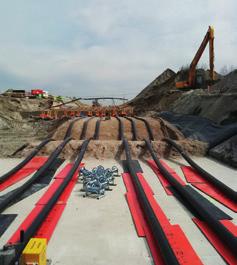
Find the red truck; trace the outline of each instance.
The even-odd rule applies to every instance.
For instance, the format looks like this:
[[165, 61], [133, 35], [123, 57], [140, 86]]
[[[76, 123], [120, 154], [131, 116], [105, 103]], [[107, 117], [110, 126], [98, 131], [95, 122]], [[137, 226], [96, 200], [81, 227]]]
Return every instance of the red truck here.
[[35, 95], [33, 96], [39, 95], [43, 95], [44, 93], [45, 92], [41, 89], [35, 89], [31, 90], [31, 95]]

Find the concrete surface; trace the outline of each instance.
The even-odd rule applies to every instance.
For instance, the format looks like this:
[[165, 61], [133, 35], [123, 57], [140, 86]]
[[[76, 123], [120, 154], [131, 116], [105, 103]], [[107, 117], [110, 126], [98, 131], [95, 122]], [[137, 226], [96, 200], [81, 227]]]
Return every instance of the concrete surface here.
[[[147, 264], [153, 264], [151, 256], [145, 240], [137, 236], [131, 215], [124, 195], [126, 191], [122, 177], [116, 178], [117, 187], [113, 187], [113, 191], [107, 191], [106, 196], [98, 200], [90, 198], [83, 198], [80, 190], [82, 185], [79, 182], [75, 187], [68, 201], [67, 205], [50, 241], [48, 247], [48, 258], [52, 259], [52, 264], [64, 264], [62, 265], [81, 264], [85, 265], [126, 264], [138, 265]], [[203, 264], [212, 265], [221, 265], [225, 263], [191, 220], [192, 215], [172, 196], [167, 196], [157, 177], [146, 163], [140, 161], [142, 167], [144, 171], [144, 176], [154, 191], [156, 200], [170, 220], [171, 224], [179, 224], [190, 241], [191, 244], [201, 259]], [[47, 188], [38, 192], [7, 209], [4, 213], [17, 213], [18, 217], [16, 219], [0, 239], [0, 245], [3, 246], [11, 235], [17, 228], [34, 206], [35, 202], [39, 199]], [[195, 158], [195, 161], [215, 176], [234, 189], [237, 189], [236, 171], [207, 158]], [[86, 167], [90, 169], [100, 164], [106, 167], [110, 167], [114, 165], [119, 167], [120, 172], [122, 172], [121, 166], [114, 160], [84, 160]], [[0, 159], [0, 175], [10, 169], [20, 161], [19, 159]], [[185, 180], [180, 168], [180, 164], [187, 164], [181, 159], [174, 161], [165, 161]], [[234, 218], [233, 222], [237, 224], [237, 214], [233, 212], [214, 200], [203, 194], [202, 194], [212, 202]], [[20, 183], [13, 188], [22, 184]]]

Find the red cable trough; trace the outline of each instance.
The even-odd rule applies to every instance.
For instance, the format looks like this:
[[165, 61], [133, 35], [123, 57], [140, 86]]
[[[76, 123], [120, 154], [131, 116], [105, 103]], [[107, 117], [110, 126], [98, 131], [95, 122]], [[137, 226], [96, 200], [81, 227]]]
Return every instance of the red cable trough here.
[[[219, 238], [206, 224], [206, 223], [196, 218], [192, 218], [193, 221], [198, 227], [209, 241], [217, 251], [229, 265], [236, 265], [237, 263], [237, 259], [231, 251], [226, 246], [226, 244], [222, 242]], [[219, 222], [221, 222], [234, 234], [237, 236], [237, 226], [236, 226], [229, 220], [223, 220]]]
[[[63, 212], [66, 205], [68, 199], [77, 181], [77, 177], [79, 169], [74, 175], [72, 179], [57, 201], [57, 202], [51, 210], [47, 217], [41, 225], [34, 237], [39, 238], [45, 238], [49, 241], [60, 218]], [[54, 193], [61, 184], [69, 171], [72, 167], [73, 163], [68, 163], [56, 176], [53, 182], [47, 190], [35, 205], [34, 209], [30, 213], [25, 219], [8, 241], [8, 244], [14, 244], [18, 242], [20, 238], [20, 230], [26, 230], [42, 209], [46, 205], [48, 201], [53, 195]], [[83, 164], [79, 165], [82, 166]]]
[[14, 174], [9, 177], [11, 178], [9, 178], [2, 183], [0, 185], [0, 191], [2, 191], [16, 183], [25, 178], [37, 170], [47, 161], [48, 157], [43, 157], [37, 156], [39, 157], [33, 157], [24, 167], [19, 170]]
[[[156, 201], [153, 196], [154, 194], [151, 188], [144, 178], [141, 173], [136, 173], [148, 199], [150, 204], [155, 212], [156, 216], [159, 221], [176, 256], [180, 264], [185, 264], [199, 265], [203, 263], [201, 261], [195, 252], [179, 225], [171, 225], [168, 219]], [[154, 260], [154, 265], [163, 265], [164, 263], [161, 257], [160, 251], [157, 248], [155, 242], [148, 224], [147, 223], [139, 204], [139, 202], [132, 182], [131, 177], [128, 173], [124, 173], [123, 178], [127, 191], [126, 196], [130, 211], [132, 215], [138, 236], [141, 237], [146, 237], [147, 242]]]
[[[158, 178], [164, 189], [168, 196], [169, 195], [173, 195], [169, 188], [170, 187], [170, 183], [164, 177], [160, 172], [155, 163], [153, 160], [149, 160], [147, 161], [150, 166]], [[170, 174], [183, 186], [185, 186], [186, 185], [184, 181], [180, 178], [176, 172], [163, 161], [161, 160], [162, 165], [163, 165]]]
[[[237, 265], [237, 259], [226, 246], [215, 234], [208, 226], [206, 223], [202, 221], [197, 218], [192, 218], [193, 221], [198, 227], [212, 245], [228, 264], [233, 265]], [[195, 187], [199, 184], [204, 186], [207, 183], [202, 183], [204, 180], [194, 171], [193, 171], [191, 167], [182, 167], [182, 169], [186, 178], [187, 182], [193, 183]], [[151, 167], [163, 186], [168, 196], [172, 194], [168, 188], [170, 185], [168, 181], [163, 177], [153, 160], [149, 160], [148, 162]], [[218, 220], [235, 236], [237, 236], [237, 226], [229, 220]], [[162, 161], [162, 163], [170, 173], [174, 177], [183, 185], [184, 182], [181, 179], [176, 173], [176, 172], [169, 167], [166, 163]], [[208, 188], [213, 195], [214, 193], [213, 189], [211, 192], [211, 187]]]
[[192, 167], [188, 166], [182, 166], [181, 168], [186, 179], [188, 183], [190, 183], [195, 187], [206, 194], [235, 212], [237, 212], [237, 203], [230, 199], [218, 189], [211, 183], [209, 182], [195, 171]]

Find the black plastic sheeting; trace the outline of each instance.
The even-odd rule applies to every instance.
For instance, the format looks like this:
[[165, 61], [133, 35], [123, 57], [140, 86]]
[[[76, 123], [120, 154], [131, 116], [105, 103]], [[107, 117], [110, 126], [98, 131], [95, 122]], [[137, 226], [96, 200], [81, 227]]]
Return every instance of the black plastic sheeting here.
[[10, 225], [15, 219], [17, 216], [17, 214], [0, 214], [0, 237], [1, 237]]
[[208, 119], [192, 115], [177, 114], [170, 112], [162, 112], [158, 115], [162, 118], [166, 120], [175, 126], [187, 137], [193, 139], [202, 141], [208, 143], [210, 148], [212, 148], [233, 136], [237, 134], [237, 122], [232, 124], [226, 125], [218, 125]]
[[237, 135], [234, 136], [213, 148], [209, 150], [209, 156], [221, 161], [224, 163], [226, 163], [235, 168], [237, 168]]
[[170, 112], [160, 112], [159, 116], [172, 124], [176, 127], [183, 133], [185, 137], [192, 139], [201, 141], [207, 143], [209, 147], [208, 150], [208, 155], [214, 158], [234, 167], [237, 167], [237, 122], [232, 124], [224, 125], [219, 125], [215, 123], [208, 119], [197, 116], [191, 115], [178, 114]]

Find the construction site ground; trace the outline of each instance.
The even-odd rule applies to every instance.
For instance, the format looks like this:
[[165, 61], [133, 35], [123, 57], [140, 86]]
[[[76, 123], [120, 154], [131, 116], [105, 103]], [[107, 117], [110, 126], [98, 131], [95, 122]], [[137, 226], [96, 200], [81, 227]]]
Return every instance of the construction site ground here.
[[[236, 176], [237, 155], [236, 88], [237, 72], [235, 71], [224, 77], [219, 76], [220, 81], [209, 89], [195, 89], [188, 91], [176, 90], [175, 83], [180, 74], [167, 69], [131, 101], [115, 107], [132, 109], [132, 114], [121, 111], [113, 114], [95, 112], [94, 106], [85, 106], [92, 111], [81, 111], [81, 102], [60, 106], [57, 111], [64, 115], [49, 116], [51, 103], [48, 99], [38, 99], [16, 98], [0, 95], [0, 176], [4, 183], [4, 174], [13, 168], [37, 149], [39, 144], [46, 139], [51, 139], [36, 154], [44, 159], [52, 157], [50, 166], [42, 164], [30, 175], [4, 190], [0, 191], [0, 206], [3, 214], [13, 214], [17, 215], [0, 237], [0, 248], [5, 247], [0, 254], [0, 259], [5, 255], [6, 243], [32, 210], [37, 202], [52, 185], [54, 177], [69, 163], [75, 163], [75, 159], [84, 145], [90, 140], [82, 160], [88, 170], [102, 164], [105, 168], [118, 167], [120, 176], [115, 178], [116, 185], [99, 200], [89, 197], [83, 198], [82, 183], [78, 181], [71, 192], [62, 214], [58, 221], [54, 221], [55, 229], [47, 246], [47, 258], [51, 260], [52, 265], [60, 264], [64, 265], [75, 264], [91, 265], [120, 264], [158, 264], [147, 238], [138, 236], [133, 218], [135, 218], [125, 195], [127, 191], [124, 181], [121, 175], [125, 170], [120, 160], [125, 160], [130, 165], [129, 172], [136, 194], [133, 202], [141, 207], [140, 221], [144, 219], [151, 236], [155, 242], [155, 248], [158, 253], [166, 243], [160, 239], [151, 224], [155, 219], [157, 223], [161, 221], [154, 209], [149, 212], [144, 205], [152, 205], [153, 197], [172, 225], [180, 226], [201, 262], [206, 265], [236, 264], [235, 250], [237, 217], [235, 199], [237, 187]], [[212, 183], [202, 183], [209, 186], [208, 196], [187, 182], [181, 169], [181, 165], [189, 165], [182, 159], [174, 143], [200, 166], [216, 178]], [[167, 163], [184, 181], [185, 187], [179, 188], [175, 183], [173, 172], [168, 172], [171, 177], [167, 176], [157, 164], [161, 174], [171, 191], [176, 192], [175, 196], [168, 195], [157, 176], [147, 162], [153, 155]], [[193, 221], [194, 214], [210, 230], [230, 255], [224, 259], [225, 253], [221, 256]], [[37, 236], [38, 229], [45, 224], [54, 206], [61, 202], [56, 193], [64, 186], [60, 184], [51, 194], [55, 203], [46, 215], [40, 213], [31, 223], [40, 222], [30, 236]], [[180, 248], [171, 244], [168, 237], [173, 233], [175, 245], [182, 231], [175, 235], [168, 225], [161, 227], [166, 241], [175, 253], [178, 264], [193, 264], [180, 262], [179, 257]], [[143, 175], [149, 186], [143, 183], [129, 157], [129, 150], [133, 159], [139, 162], [143, 171]], [[4, 204], [17, 187], [23, 190], [12, 199], [5, 208]], [[218, 218], [218, 209], [210, 209], [209, 201], [220, 209], [225, 218]], [[216, 190], [223, 200], [221, 204], [211, 197]], [[233, 211], [224, 206], [226, 198], [233, 203]], [[13, 244], [16, 251], [19, 245], [23, 246], [29, 239]], [[62, 151], [55, 156], [55, 149], [65, 143]], [[220, 222], [227, 221], [226, 214], [233, 218], [226, 226]], [[151, 197], [145, 190], [150, 186], [154, 193]], [[24, 191], [24, 185], [29, 180], [34, 181]], [[58, 158], [64, 159], [60, 166], [55, 166]], [[49, 176], [50, 183], [38, 182]], [[181, 256], [189, 253], [186, 248], [182, 249]], [[41, 189], [36, 192], [31, 192], [38, 184]], [[16, 202], [26, 192], [28, 197]], [[66, 185], [64, 192], [73, 178], [73, 174]], [[204, 198], [208, 200], [203, 203], [198, 203]], [[167, 265], [167, 257], [162, 256]], [[193, 213], [188, 209], [191, 204]], [[0, 229], [5, 221], [3, 217]], [[149, 143], [154, 151], [149, 150]], [[196, 192], [204, 197], [197, 197]], [[13, 178], [11, 173], [7, 180]], [[42, 169], [40, 176], [36, 174]], [[71, 174], [67, 173], [64, 180]], [[174, 196], [181, 197], [180, 201]], [[56, 173], [51, 174], [55, 168]], [[189, 190], [191, 197], [187, 196]]]
[[[65, 265], [76, 264], [94, 265], [115, 264], [153, 264], [149, 249], [144, 238], [138, 238], [125, 196], [126, 190], [121, 176], [115, 179], [117, 186], [113, 187], [113, 191], [108, 191], [105, 197], [98, 200], [90, 198], [83, 198], [83, 192], [80, 191], [82, 184], [77, 183], [72, 192], [66, 207], [50, 241], [48, 245], [47, 257], [52, 259], [52, 265], [61, 264]], [[191, 220], [192, 214], [185, 208], [172, 196], [167, 196], [157, 177], [148, 165], [143, 161], [139, 161], [144, 172], [143, 175], [153, 189], [155, 198], [167, 216], [172, 224], [179, 224], [183, 230], [202, 262], [209, 265], [221, 265], [225, 263]], [[18, 214], [16, 219], [3, 235], [0, 240], [0, 245], [3, 246], [12, 234], [33, 208], [37, 200], [40, 198], [47, 188], [45, 188], [40, 191], [19, 202], [5, 210], [4, 213], [10, 214], [11, 213]], [[199, 165], [204, 167], [209, 172], [229, 186], [236, 190], [237, 189], [236, 176], [236, 171], [209, 159], [200, 157], [194, 159]], [[106, 167], [117, 166], [121, 174], [123, 171], [119, 160], [109, 159], [98, 160], [94, 159], [84, 159], [83, 161], [89, 170], [100, 164]], [[5, 166], [0, 168], [0, 175], [8, 171], [21, 161], [21, 159], [0, 159], [0, 164]], [[165, 160], [181, 177], [185, 182], [185, 179], [180, 168], [180, 164], [187, 164], [181, 159]], [[219, 203], [202, 193], [206, 198], [233, 217], [233, 223], [237, 224], [237, 215]], [[28, 178], [10, 187], [12, 189], [23, 184]], [[57, 172], [64, 166], [62, 165]]]

